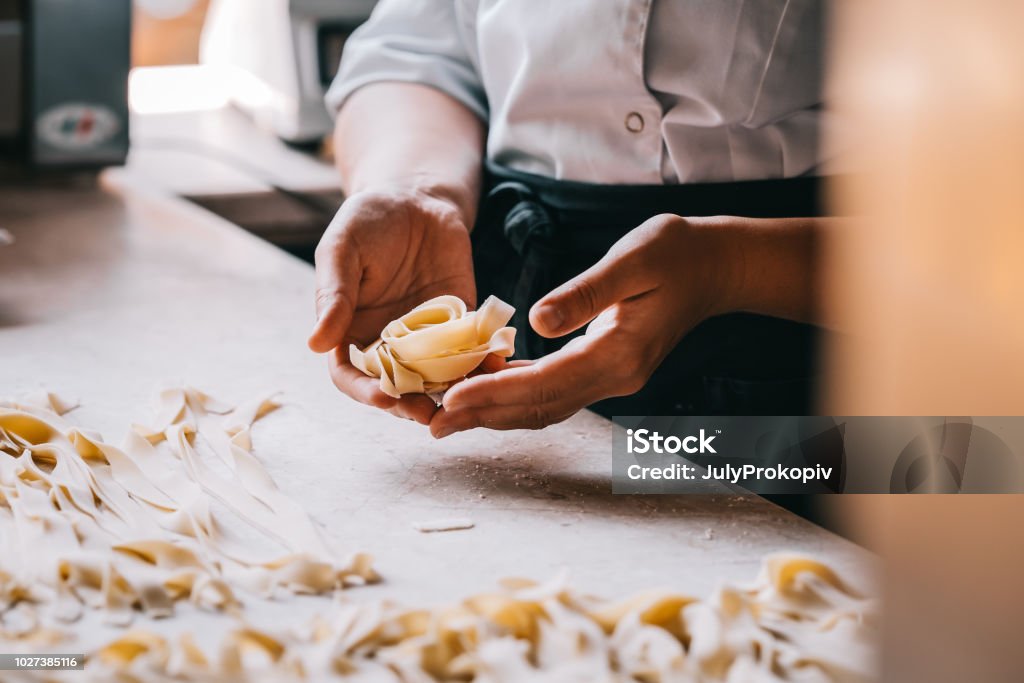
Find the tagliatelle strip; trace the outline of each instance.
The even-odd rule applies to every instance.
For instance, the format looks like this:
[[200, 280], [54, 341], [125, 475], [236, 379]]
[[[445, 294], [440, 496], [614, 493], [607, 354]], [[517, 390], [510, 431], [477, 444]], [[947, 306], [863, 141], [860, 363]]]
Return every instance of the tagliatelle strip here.
[[101, 649], [90, 668], [102, 676], [127, 671], [142, 680], [212, 681], [235, 675], [247, 680], [308, 681], [336, 680], [413, 682], [452, 681], [555, 683], [600, 681], [719, 682], [867, 682], [875, 679], [875, 647], [878, 630], [876, 603], [853, 592], [827, 566], [800, 556], [771, 556], [765, 561], [760, 577], [749, 586], [725, 586], [706, 602], [671, 592], [650, 592], [611, 604], [573, 592], [564, 576], [542, 585], [526, 580], [507, 580], [501, 591], [473, 596], [457, 604], [430, 609], [407, 609], [385, 602], [340, 604], [300, 629], [261, 629], [251, 626], [229, 630], [216, 650], [204, 650], [188, 637], [179, 643], [148, 632], [133, 632]]
[[349, 349], [351, 363], [368, 376], [379, 378], [381, 391], [396, 398], [409, 393], [438, 393], [448, 388], [452, 382], [463, 378], [479, 366], [489, 353], [508, 358], [514, 353], [515, 329], [505, 326], [514, 314], [514, 308], [495, 297], [489, 297], [476, 311], [468, 312], [465, 303], [456, 296], [445, 295], [429, 300], [386, 326], [379, 339], [362, 350], [352, 344]]
[[[249, 428], [255, 420], [278, 406], [270, 396], [234, 409], [194, 389], [173, 389], [161, 393], [158, 427], [135, 427], [119, 449], [103, 441], [99, 435], [74, 427], [59, 415], [73, 406], [49, 393], [21, 403], [0, 403], [0, 614], [37, 605], [57, 621], [76, 621], [84, 607], [103, 610], [108, 623], [127, 624], [138, 609], [156, 617], [172, 615], [175, 600], [188, 600], [208, 608], [237, 611], [241, 605], [238, 588], [266, 597], [281, 593], [325, 593], [344, 586], [376, 580], [368, 555], [339, 559], [301, 507], [281, 493], [251, 451]], [[214, 501], [287, 550], [260, 554], [232, 538], [211, 508]], [[210, 466], [210, 457], [219, 458], [219, 471]]]

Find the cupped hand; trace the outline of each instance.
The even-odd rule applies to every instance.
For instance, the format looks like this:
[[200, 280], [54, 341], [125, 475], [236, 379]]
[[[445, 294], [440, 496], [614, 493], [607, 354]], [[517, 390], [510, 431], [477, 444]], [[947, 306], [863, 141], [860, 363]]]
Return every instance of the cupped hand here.
[[317, 321], [307, 343], [314, 352], [329, 353], [329, 367], [332, 380], [341, 391], [356, 400], [426, 424], [438, 409], [432, 400], [422, 395], [408, 395], [396, 400], [380, 391], [378, 380], [365, 375], [349, 363], [348, 344], [363, 347], [375, 340], [387, 324], [426, 300], [442, 294], [454, 294], [474, 307], [476, 298], [469, 231], [455, 203], [422, 191], [362, 192], [347, 198], [315, 250]]
[[441, 438], [455, 432], [481, 427], [496, 429], [538, 429], [563, 420], [596, 401], [637, 392], [683, 335], [704, 319], [725, 311], [729, 279], [733, 276], [727, 251], [717, 238], [715, 223], [684, 219], [673, 215], [658, 215], [620, 239], [599, 263], [542, 298], [530, 311], [531, 326], [544, 337], [560, 337], [589, 324], [585, 334], [572, 340], [561, 349], [535, 361], [510, 363], [495, 372], [472, 377], [452, 387], [444, 396], [443, 409], [435, 414], [430, 424], [432, 435]]

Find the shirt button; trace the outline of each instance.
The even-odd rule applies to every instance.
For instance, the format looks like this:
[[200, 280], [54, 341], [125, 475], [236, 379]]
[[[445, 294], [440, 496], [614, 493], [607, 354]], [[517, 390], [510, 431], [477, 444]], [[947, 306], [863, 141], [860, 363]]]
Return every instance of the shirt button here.
[[628, 131], [634, 133], [639, 133], [643, 131], [645, 123], [641, 114], [635, 111], [628, 114], [625, 119], [625, 126]]

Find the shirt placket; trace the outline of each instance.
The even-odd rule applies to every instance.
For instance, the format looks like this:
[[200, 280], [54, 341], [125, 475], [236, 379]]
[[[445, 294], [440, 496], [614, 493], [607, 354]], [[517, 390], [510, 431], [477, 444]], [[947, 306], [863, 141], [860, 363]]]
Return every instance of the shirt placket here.
[[649, 163], [645, 168], [645, 183], [660, 184], [664, 182], [662, 171], [665, 150], [661, 134], [663, 111], [661, 104], [647, 88], [645, 73], [645, 51], [649, 22], [653, 0], [631, 0], [628, 9], [627, 33], [624, 42], [628, 49], [624, 57], [628, 60], [634, 86], [629, 97], [623, 99], [620, 128], [622, 134], [634, 138], [633, 143], [641, 147], [638, 158], [649, 159]]

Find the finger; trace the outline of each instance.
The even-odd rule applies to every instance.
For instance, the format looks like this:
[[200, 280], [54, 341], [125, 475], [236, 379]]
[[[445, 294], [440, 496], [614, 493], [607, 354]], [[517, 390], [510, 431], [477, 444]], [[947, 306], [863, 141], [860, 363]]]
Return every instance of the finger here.
[[413, 420], [424, 425], [429, 425], [432, 419], [439, 409], [436, 403], [426, 395], [418, 394], [409, 394], [401, 397], [392, 409], [394, 413], [401, 417]]
[[339, 347], [328, 355], [329, 363], [329, 372], [335, 386], [345, 394], [356, 401], [382, 409], [389, 410], [397, 404], [399, 400], [386, 394], [380, 390], [379, 380], [368, 376], [353, 366], [349, 362], [346, 349]]
[[480, 365], [476, 370], [477, 374], [496, 372], [508, 367], [508, 363], [507, 359], [493, 354], [488, 354]]
[[477, 410], [466, 410], [451, 412], [442, 410], [436, 414], [430, 424], [431, 433], [436, 438], [441, 439], [458, 432], [478, 428], [485, 428], [497, 430], [532, 429], [540, 429], [566, 420], [585, 406], [572, 407], [562, 406], [536, 406], [517, 405], [513, 406], [498, 406]]
[[359, 402], [391, 412], [397, 416], [413, 420], [427, 426], [438, 409], [433, 400], [422, 394], [405, 395], [397, 399], [384, 393], [380, 388], [378, 379], [366, 375], [350, 364], [346, 351], [339, 347], [330, 356], [329, 368], [333, 383], [345, 394]]
[[362, 274], [357, 250], [348, 247], [330, 228], [316, 249], [316, 309], [317, 321], [308, 340], [309, 349], [319, 353], [324, 353], [338, 346], [347, 335], [356, 306]]
[[532, 364], [535, 361], [527, 360], [521, 360], [509, 361], [505, 358], [490, 353], [484, 360], [478, 368], [479, 372], [477, 374], [498, 372], [513, 367], [520, 367]]
[[430, 425], [431, 432], [437, 438], [468, 429], [483, 427], [494, 429], [539, 429], [564, 420], [590, 404], [619, 392], [615, 386], [617, 374], [609, 372], [594, 376], [593, 367], [606, 367], [609, 347], [605, 339], [577, 338], [560, 350], [537, 361], [516, 361], [514, 366], [496, 373], [466, 380], [454, 394], [445, 396], [444, 406], [433, 418]]
[[631, 250], [613, 249], [592, 267], [549, 293], [533, 306], [529, 315], [531, 325], [540, 335], [548, 338], [562, 336], [582, 327], [612, 305], [647, 290], [645, 271], [641, 260], [635, 257]]
[[443, 395], [445, 396], [456, 386], [471, 378], [486, 374], [490, 374], [511, 368], [522, 367], [535, 363], [531, 360], [522, 360], [508, 361], [504, 358], [498, 356], [488, 355], [478, 368], [469, 373], [466, 377], [453, 381]]
[[605, 390], [605, 377], [599, 374], [595, 381], [593, 367], [601, 367], [602, 360], [593, 356], [595, 350], [600, 351], [600, 346], [592, 341], [580, 338], [562, 349], [530, 364], [513, 367], [494, 373], [471, 377], [450, 389], [444, 396], [443, 404], [446, 411], [502, 405], [536, 405], [557, 404], [565, 400], [588, 403]]

